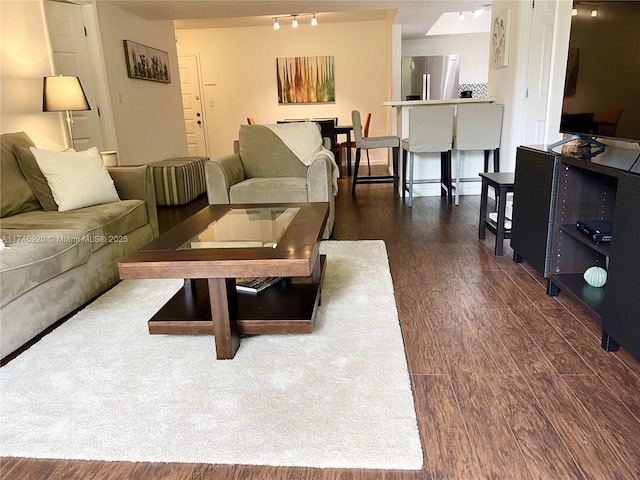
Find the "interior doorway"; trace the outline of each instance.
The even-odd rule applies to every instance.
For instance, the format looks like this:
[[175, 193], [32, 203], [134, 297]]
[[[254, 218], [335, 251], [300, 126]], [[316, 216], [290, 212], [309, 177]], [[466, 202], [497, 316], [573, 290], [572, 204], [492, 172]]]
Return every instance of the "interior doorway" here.
[[531, 21], [527, 70], [526, 97], [524, 127], [524, 133], [521, 143], [528, 145], [538, 145], [547, 143], [547, 119], [549, 103], [552, 55], [555, 42], [554, 35], [554, 27], [556, 15], [556, 0], [537, 0], [533, 6]]
[[189, 156], [207, 156], [206, 132], [204, 115], [202, 105], [202, 97], [200, 87], [199, 63], [197, 55], [184, 55], [178, 57], [184, 116], [187, 139], [188, 152]]
[[65, 75], [78, 76], [80, 80], [92, 110], [72, 112], [73, 123], [72, 127], [75, 149], [82, 150], [95, 146], [100, 151], [104, 150], [104, 143], [99, 116], [99, 110], [95, 92], [94, 83], [81, 6], [71, 3], [52, 1], [44, 2], [47, 21], [53, 54], [55, 73]]

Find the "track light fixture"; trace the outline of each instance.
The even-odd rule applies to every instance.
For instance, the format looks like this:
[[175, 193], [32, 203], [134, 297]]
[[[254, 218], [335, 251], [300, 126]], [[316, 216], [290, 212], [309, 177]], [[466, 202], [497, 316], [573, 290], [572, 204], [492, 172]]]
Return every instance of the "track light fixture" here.
[[284, 15], [277, 17], [273, 17], [274, 22], [273, 27], [276, 30], [280, 28], [279, 19], [287, 18], [291, 18], [293, 19], [291, 24], [292, 28], [296, 28], [299, 26], [298, 17], [304, 17], [311, 16], [310, 24], [315, 27], [318, 23], [315, 13], [309, 13], [307, 14], [294, 14]]
[[464, 15], [462, 11], [460, 11], [458, 17], [459, 21], [464, 21]]

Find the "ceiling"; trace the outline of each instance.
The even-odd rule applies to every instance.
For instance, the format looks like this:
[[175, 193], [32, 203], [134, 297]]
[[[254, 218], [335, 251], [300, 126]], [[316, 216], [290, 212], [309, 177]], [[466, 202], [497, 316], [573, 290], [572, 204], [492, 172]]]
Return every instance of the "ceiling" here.
[[[490, 4], [489, 0], [410, 0], [398, 1], [376, 0], [281, 0], [277, 1], [261, 0], [96, 0], [110, 4], [148, 20], [175, 20], [176, 28], [206, 28], [272, 25], [274, 17], [295, 14], [315, 13], [319, 23], [348, 22], [393, 19], [393, 24], [402, 26], [402, 40], [423, 38], [427, 32], [445, 12], [470, 12], [485, 4]], [[291, 19], [284, 19], [281, 23], [285, 25]], [[307, 21], [307, 17], [301, 17], [300, 22]], [[466, 18], [471, 19], [470, 13]]]

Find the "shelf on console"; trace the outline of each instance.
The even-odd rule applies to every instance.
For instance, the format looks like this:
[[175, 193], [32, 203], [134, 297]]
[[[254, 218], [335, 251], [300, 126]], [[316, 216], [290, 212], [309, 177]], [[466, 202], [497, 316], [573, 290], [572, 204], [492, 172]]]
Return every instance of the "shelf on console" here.
[[585, 305], [597, 318], [601, 318], [604, 304], [605, 294], [605, 287], [593, 287], [586, 283], [582, 274], [578, 273], [570, 274], [551, 275], [550, 280], [558, 287], [567, 294]]
[[605, 256], [610, 256], [610, 242], [604, 242], [598, 243], [593, 241], [579, 231], [574, 224], [563, 224], [560, 226], [560, 230], [575, 239], [599, 253]]

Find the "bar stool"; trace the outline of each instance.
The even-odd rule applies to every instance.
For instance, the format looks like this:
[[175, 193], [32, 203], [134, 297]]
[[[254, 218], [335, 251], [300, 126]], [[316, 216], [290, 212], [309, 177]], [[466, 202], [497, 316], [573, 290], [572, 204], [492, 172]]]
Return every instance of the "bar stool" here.
[[[486, 228], [495, 234], [496, 238], [494, 253], [497, 256], [503, 256], [503, 240], [511, 238], [511, 228], [506, 226], [506, 212], [507, 194], [514, 191], [514, 173], [483, 172], [479, 174], [482, 182], [480, 213], [479, 230], [478, 239], [486, 239]], [[498, 208], [497, 217], [493, 218], [487, 213], [488, 207], [488, 189], [489, 185], [495, 189], [496, 197], [498, 204]]]
[[[347, 155], [347, 171], [348, 175], [351, 175], [351, 168], [350, 159], [351, 157], [350, 150], [356, 147], [355, 141], [346, 141], [348, 142], [343, 142], [338, 145], [339, 152], [340, 164], [341, 164], [342, 153], [342, 149], [348, 150]], [[369, 137], [369, 132], [371, 120], [371, 113], [368, 113], [365, 122], [363, 130], [363, 137]], [[371, 176], [371, 166], [370, 162], [369, 153], [367, 149], [367, 154], [368, 172]], [[350, 140], [350, 134], [349, 137]]]
[[459, 205], [460, 181], [477, 181], [477, 178], [461, 179], [461, 152], [465, 151], [484, 150], [484, 172], [488, 172], [489, 154], [493, 150], [493, 172], [499, 172], [499, 152], [503, 113], [503, 104], [487, 103], [489, 104], [476, 104], [458, 105], [457, 110], [455, 136], [452, 149], [456, 150], [456, 170], [455, 205]]
[[[355, 194], [357, 184], [390, 183], [394, 183], [394, 190], [398, 190], [398, 166], [400, 143], [400, 138], [396, 136], [363, 137], [362, 125], [360, 112], [356, 110], [352, 110], [352, 119], [354, 135], [356, 147], [356, 157], [352, 187], [352, 195]], [[392, 175], [359, 177], [358, 174], [362, 150], [376, 149], [377, 148], [393, 148], [393, 170]]]
[[[413, 197], [413, 184], [435, 183], [440, 182], [441, 188], [441, 196], [447, 196], [448, 204], [452, 203], [451, 174], [451, 152], [453, 137], [453, 130], [455, 109], [451, 106], [410, 107], [408, 114], [409, 118], [409, 137], [402, 140], [403, 156], [403, 182], [402, 197], [405, 198], [405, 191], [409, 191], [408, 206], [412, 207]], [[441, 179], [414, 179], [414, 153], [441, 153]], [[407, 152], [409, 159], [409, 175], [406, 174], [407, 166]]]

